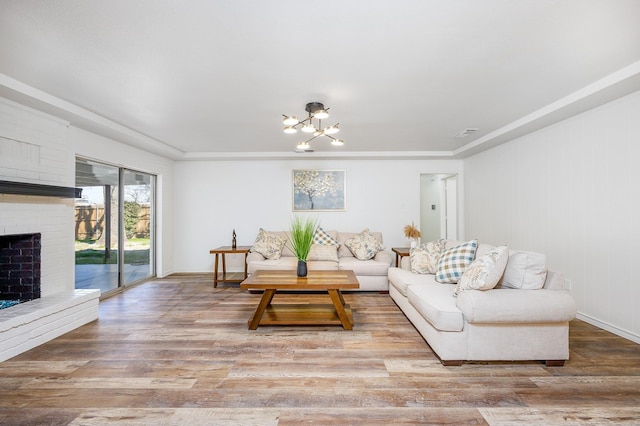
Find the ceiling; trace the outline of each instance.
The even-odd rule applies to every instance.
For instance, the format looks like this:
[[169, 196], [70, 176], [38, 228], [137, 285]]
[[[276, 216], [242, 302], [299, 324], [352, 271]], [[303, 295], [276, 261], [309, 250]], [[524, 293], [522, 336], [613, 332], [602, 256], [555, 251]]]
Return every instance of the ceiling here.
[[[55, 114], [77, 126], [174, 159], [293, 158], [359, 157], [368, 158], [461, 158], [640, 89], [640, 0], [366, 0], [326, 0], [319, 2], [296, 0], [189, 0], [86, 0], [82, 1], [0, 0], [0, 96]], [[332, 114], [325, 124], [340, 123], [343, 147], [333, 147], [324, 136], [311, 142], [314, 153], [294, 153], [301, 136], [282, 133], [282, 113], [304, 117], [306, 102], [322, 101]], [[475, 134], [461, 139], [454, 136], [465, 128], [479, 128]]]

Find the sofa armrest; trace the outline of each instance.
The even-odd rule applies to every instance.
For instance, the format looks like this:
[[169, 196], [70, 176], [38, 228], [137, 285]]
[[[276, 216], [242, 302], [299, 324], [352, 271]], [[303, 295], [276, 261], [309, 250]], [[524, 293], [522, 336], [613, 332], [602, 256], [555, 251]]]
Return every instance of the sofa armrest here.
[[266, 259], [262, 254], [255, 252], [249, 252], [246, 259], [246, 262], [249, 263], [253, 261], [263, 261]]
[[410, 256], [404, 256], [400, 259], [400, 263], [399, 267], [402, 269], [409, 271], [411, 271], [411, 261]]
[[387, 264], [391, 265], [393, 261], [393, 257], [392, 256], [389, 252], [385, 251], [380, 251], [374, 256], [374, 260], [381, 262], [387, 263]]
[[457, 298], [456, 304], [463, 314], [466, 321], [470, 323], [553, 323], [570, 321], [575, 318], [577, 310], [576, 303], [567, 291], [542, 289], [538, 290], [506, 289], [495, 289], [486, 291], [476, 290], [467, 290], [460, 293]]

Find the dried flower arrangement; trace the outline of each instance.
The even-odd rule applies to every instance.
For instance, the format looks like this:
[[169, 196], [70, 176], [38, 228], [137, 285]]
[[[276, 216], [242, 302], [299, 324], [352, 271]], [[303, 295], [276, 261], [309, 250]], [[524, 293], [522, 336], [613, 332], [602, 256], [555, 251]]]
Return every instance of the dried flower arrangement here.
[[417, 227], [416, 228], [414, 224], [412, 221], [411, 225], [407, 225], [404, 227], [404, 231], [405, 237], [412, 239], [416, 239], [420, 237], [422, 235], [421, 234]]

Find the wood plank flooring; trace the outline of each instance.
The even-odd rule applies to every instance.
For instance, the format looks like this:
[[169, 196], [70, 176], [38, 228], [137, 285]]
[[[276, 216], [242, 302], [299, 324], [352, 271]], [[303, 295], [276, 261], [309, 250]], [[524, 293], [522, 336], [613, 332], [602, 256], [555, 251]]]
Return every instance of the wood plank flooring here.
[[[100, 302], [100, 319], [0, 364], [0, 425], [182, 425], [405, 424], [575, 425], [580, 424], [640, 424], [640, 346], [578, 320], [572, 322], [570, 332], [571, 358], [564, 367], [546, 367], [540, 362], [475, 363], [445, 368], [387, 294], [345, 293], [345, 300], [352, 306], [355, 325], [351, 332], [338, 326], [262, 326], [252, 332], [246, 326], [261, 296], [248, 293], [233, 284], [223, 284], [214, 289], [211, 275], [180, 275], [149, 282]], [[327, 295], [275, 295], [274, 302], [328, 303]]]

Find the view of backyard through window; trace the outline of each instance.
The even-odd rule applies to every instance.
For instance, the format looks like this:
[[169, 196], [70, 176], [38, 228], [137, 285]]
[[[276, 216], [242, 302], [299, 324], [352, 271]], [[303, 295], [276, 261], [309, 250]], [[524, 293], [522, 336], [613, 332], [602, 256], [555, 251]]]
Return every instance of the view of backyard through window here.
[[[154, 276], [153, 253], [153, 218], [154, 176], [77, 158], [76, 165], [76, 186], [83, 188], [82, 199], [76, 199], [75, 219], [76, 288], [99, 288], [104, 293], [149, 277]], [[118, 250], [121, 243], [124, 250]]]

